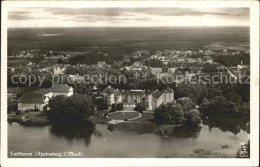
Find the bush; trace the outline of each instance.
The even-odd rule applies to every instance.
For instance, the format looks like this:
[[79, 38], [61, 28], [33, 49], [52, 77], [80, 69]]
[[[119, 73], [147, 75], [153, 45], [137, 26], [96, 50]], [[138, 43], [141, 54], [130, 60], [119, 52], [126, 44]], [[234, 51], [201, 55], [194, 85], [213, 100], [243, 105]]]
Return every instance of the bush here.
[[15, 115], [20, 115], [22, 113], [21, 110], [17, 110], [15, 113], [17, 114]]
[[134, 110], [140, 112], [138, 113], [143, 113], [144, 110], [145, 112], [145, 107], [139, 103], [138, 103], [134, 109]]
[[115, 112], [116, 110], [116, 104], [112, 104], [111, 109], [109, 112]]
[[122, 103], [120, 103], [116, 105], [116, 110], [118, 111], [122, 111], [124, 108]]

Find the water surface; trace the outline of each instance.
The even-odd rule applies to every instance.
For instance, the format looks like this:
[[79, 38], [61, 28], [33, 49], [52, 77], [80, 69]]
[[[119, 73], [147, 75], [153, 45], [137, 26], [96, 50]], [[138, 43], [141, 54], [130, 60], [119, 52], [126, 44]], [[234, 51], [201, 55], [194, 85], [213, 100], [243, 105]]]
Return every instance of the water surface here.
[[[10, 151], [17, 152], [30, 152], [34, 153], [35, 151], [46, 152], [56, 152], [63, 153], [69, 151], [78, 152], [82, 152], [82, 157], [97, 158], [135, 158], [148, 157], [152, 158], [163, 157], [178, 157], [180, 158], [189, 157], [193, 154], [193, 150], [198, 148], [207, 149], [213, 152], [221, 154], [224, 157], [235, 157], [238, 148], [241, 142], [247, 142], [249, 138], [249, 122], [241, 119], [225, 118], [218, 117], [216, 118], [211, 118], [204, 121], [201, 129], [196, 134], [184, 133], [175, 135], [165, 139], [160, 136], [153, 134], [149, 134], [135, 135], [117, 131], [113, 132], [107, 130], [107, 125], [96, 125], [97, 129], [103, 133], [101, 137], [92, 133], [87, 130], [83, 132], [60, 132], [54, 131], [49, 127], [28, 127], [13, 123], [8, 125], [8, 140], [9, 158], [10, 156]], [[230, 147], [226, 149], [222, 149], [222, 145], [227, 145]]]

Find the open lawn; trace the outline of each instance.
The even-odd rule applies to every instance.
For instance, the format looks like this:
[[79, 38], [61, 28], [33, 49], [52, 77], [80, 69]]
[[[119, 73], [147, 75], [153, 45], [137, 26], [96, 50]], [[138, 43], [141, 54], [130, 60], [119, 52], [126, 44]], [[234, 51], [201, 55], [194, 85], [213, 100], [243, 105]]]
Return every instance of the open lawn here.
[[143, 113], [141, 117], [142, 118], [139, 118], [133, 121], [136, 122], [144, 122], [148, 121], [149, 122], [153, 122], [154, 117], [153, 114], [154, 113]]
[[14, 114], [9, 114], [8, 117], [8, 121], [11, 122], [17, 122], [21, 123], [21, 119], [23, 118], [21, 117], [25, 117], [30, 121], [24, 122], [22, 124], [29, 126], [41, 126], [48, 125], [49, 123], [49, 119], [48, 121], [46, 113], [42, 112], [29, 112], [27, 113], [22, 113], [18, 115]]

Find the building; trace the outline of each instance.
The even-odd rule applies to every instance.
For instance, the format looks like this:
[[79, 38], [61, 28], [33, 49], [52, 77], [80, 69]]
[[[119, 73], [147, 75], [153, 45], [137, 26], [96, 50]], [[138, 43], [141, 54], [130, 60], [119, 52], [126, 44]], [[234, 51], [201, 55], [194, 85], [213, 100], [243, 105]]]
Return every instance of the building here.
[[46, 90], [46, 94], [48, 94], [52, 97], [54, 97], [58, 95], [63, 95], [69, 97], [73, 95], [73, 91], [74, 89], [70, 86], [69, 86], [66, 84], [56, 84], [54, 85], [50, 88]]
[[123, 103], [124, 107], [127, 108], [134, 108], [138, 103], [142, 103], [146, 105], [146, 110], [153, 110], [160, 106], [162, 104], [168, 103], [174, 101], [174, 91], [169, 88], [164, 89], [166, 90], [160, 91], [156, 90], [152, 92], [147, 92], [143, 90], [121, 90], [115, 89], [110, 86], [109, 86], [102, 91], [106, 104], [110, 106], [115, 103], [117, 104], [119, 103]]
[[169, 59], [166, 59], [162, 60], [163, 65], [168, 65], [170, 61]]
[[209, 55], [211, 55], [216, 54], [214, 52], [210, 50], [206, 50], [205, 52], [204, 50], [204, 54], [208, 56]]
[[110, 106], [115, 103], [122, 103], [123, 99], [122, 93], [117, 89], [115, 89], [110, 86], [109, 86], [103, 90], [101, 94], [104, 96], [105, 102], [108, 104], [106, 105], [110, 105]]
[[151, 68], [151, 73], [155, 75], [163, 73], [162, 72], [162, 68], [161, 68], [153, 67], [155, 68]]
[[160, 91], [156, 90], [154, 91], [150, 94], [148, 96], [146, 102], [147, 100], [146, 107], [147, 105], [146, 109], [149, 110], [155, 110], [157, 108], [163, 103], [162, 94]]
[[202, 63], [204, 61], [200, 58], [195, 58], [195, 62], [198, 63]]
[[74, 75], [68, 75], [68, 78], [70, 82], [77, 82], [78, 81], [79, 82], [83, 80], [84, 78], [84, 77], [78, 74]]
[[213, 62], [213, 58], [210, 56], [204, 56], [203, 58], [206, 63], [208, 63], [212, 64]]
[[101, 67], [105, 65], [106, 63], [103, 61], [98, 61], [97, 65]]
[[195, 73], [200, 74], [202, 69], [202, 66], [198, 66], [194, 65], [190, 67], [191, 72]]
[[134, 89], [136, 90], [124, 91], [123, 90], [124, 95], [124, 99], [123, 102], [128, 103], [134, 104], [143, 102], [143, 101], [145, 97], [145, 91], [143, 90], [138, 90]]
[[167, 69], [168, 73], [175, 73], [176, 71], [176, 67], [172, 68], [169, 68]]
[[138, 68], [142, 67], [142, 63], [139, 61], [135, 61], [132, 65], [132, 67], [137, 67]]
[[164, 104], [169, 103], [174, 101], [174, 93], [173, 89], [171, 89], [168, 87], [161, 92], [163, 93], [162, 100]]
[[43, 111], [43, 107], [48, 103], [49, 100], [50, 99], [42, 94], [38, 93], [24, 93], [20, 99], [18, 103], [18, 110], [22, 111], [29, 110], [33, 110], [37, 109], [41, 111]]
[[178, 57], [177, 62], [180, 63], [184, 63], [186, 60], [186, 58], [184, 57]]
[[187, 58], [187, 62], [190, 63], [195, 63], [196, 61], [196, 59], [194, 58]]
[[64, 72], [66, 68], [65, 66], [60, 65], [56, 65], [53, 67], [53, 71], [54, 75], [63, 74], [64, 74]]

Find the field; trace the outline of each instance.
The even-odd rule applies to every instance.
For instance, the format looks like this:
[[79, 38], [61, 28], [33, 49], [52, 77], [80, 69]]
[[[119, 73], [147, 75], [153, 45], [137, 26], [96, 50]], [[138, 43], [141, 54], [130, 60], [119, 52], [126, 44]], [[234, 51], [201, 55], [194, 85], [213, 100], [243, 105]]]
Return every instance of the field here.
[[[87, 52], [103, 52], [108, 53], [111, 58], [117, 60], [126, 54], [128, 54], [140, 49], [143, 49], [152, 51], [168, 49], [175, 49], [196, 50], [201, 49], [210, 44], [219, 42], [227, 44], [229, 46], [243, 45], [249, 43], [249, 27], [237, 27], [219, 28], [215, 27], [179, 28], [152, 28], [154, 27], [146, 28], [99, 28], [37, 28], [15, 29], [8, 29], [8, 52], [15, 52], [30, 49], [35, 49], [59, 51], [67, 51], [72, 53], [79, 52], [79, 54]], [[62, 34], [57, 36], [38, 36], [41, 34]]]
[[8, 58], [8, 65], [12, 66], [15, 65], [23, 64], [24, 65], [29, 63], [31, 61], [27, 58]]

